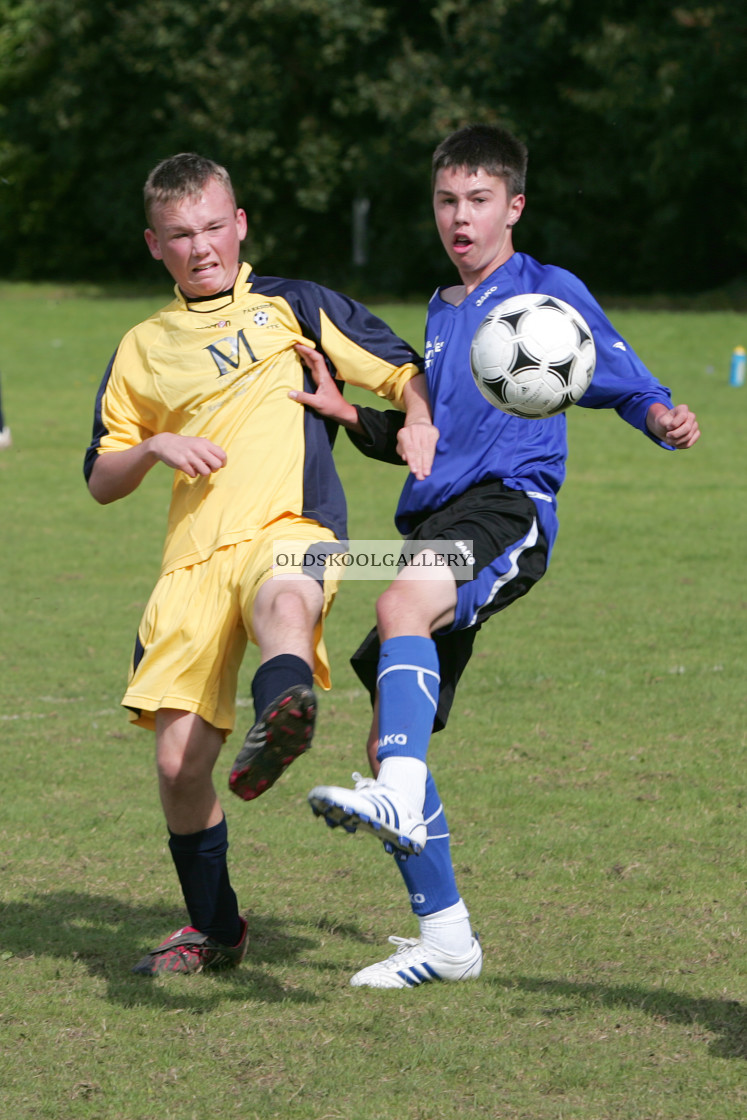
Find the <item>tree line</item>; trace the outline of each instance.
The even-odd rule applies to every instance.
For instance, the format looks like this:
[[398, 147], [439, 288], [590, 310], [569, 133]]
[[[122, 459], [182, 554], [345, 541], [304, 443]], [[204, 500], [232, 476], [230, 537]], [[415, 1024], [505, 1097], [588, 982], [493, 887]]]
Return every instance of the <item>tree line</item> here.
[[142, 182], [157, 160], [179, 151], [198, 151], [227, 165], [250, 221], [247, 258], [262, 272], [305, 276], [358, 293], [423, 296], [450, 276], [433, 228], [430, 204], [430, 154], [443, 135], [469, 121], [499, 122], [514, 130], [529, 146], [528, 203], [514, 242], [540, 259], [567, 266], [607, 293], [692, 292], [728, 284], [743, 275], [747, 232], [747, 17], [740, 4], [685, 0], [195, 0], [0, 0], [0, 241], [5, 277], [143, 281], [157, 277], [143, 244]]

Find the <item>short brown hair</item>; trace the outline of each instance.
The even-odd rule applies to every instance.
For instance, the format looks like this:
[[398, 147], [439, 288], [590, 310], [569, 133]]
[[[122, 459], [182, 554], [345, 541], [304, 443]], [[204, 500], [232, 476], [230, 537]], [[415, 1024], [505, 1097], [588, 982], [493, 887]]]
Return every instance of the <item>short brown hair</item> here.
[[166, 203], [178, 202], [184, 199], [198, 196], [202, 194], [209, 181], [215, 180], [223, 186], [236, 207], [235, 195], [229, 174], [225, 168], [211, 160], [193, 153], [180, 153], [163, 160], [150, 172], [144, 187], [144, 203], [147, 224], [151, 226], [154, 207]]
[[432, 162], [432, 187], [439, 171], [446, 168], [464, 168], [472, 175], [481, 169], [505, 182], [509, 198], [524, 193], [525, 188], [528, 154], [526, 146], [506, 129], [495, 125], [475, 124], [463, 127], [451, 134], [438, 145], [434, 152]]

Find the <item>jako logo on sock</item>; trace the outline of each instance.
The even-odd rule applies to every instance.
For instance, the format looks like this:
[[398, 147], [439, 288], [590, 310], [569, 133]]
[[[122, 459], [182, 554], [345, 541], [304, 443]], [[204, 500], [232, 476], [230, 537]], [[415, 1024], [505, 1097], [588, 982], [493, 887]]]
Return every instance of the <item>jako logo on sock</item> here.
[[388, 734], [377, 741], [377, 749], [390, 745], [398, 745], [403, 746], [407, 744], [407, 735], [403, 733], [398, 733], [394, 734]]

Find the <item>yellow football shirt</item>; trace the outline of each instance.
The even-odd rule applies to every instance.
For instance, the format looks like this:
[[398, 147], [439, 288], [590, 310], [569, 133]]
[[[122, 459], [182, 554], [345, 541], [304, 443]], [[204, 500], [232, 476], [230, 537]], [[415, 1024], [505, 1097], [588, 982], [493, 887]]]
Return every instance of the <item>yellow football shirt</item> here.
[[188, 301], [177, 287], [174, 301], [125, 334], [106, 372], [97, 398], [92, 441], [87, 452], [85, 471], [88, 478], [97, 455], [124, 450], [159, 432], [206, 437], [225, 450], [228, 463], [214, 474], [193, 478], [175, 471], [161, 574], [205, 560], [218, 548], [251, 538], [263, 527], [284, 514], [309, 517], [332, 529], [341, 538], [347, 535], [345, 501], [332, 458], [333, 432], [319, 416], [287, 397], [290, 390], [313, 389], [308, 372], [292, 347], [300, 341], [320, 348], [341, 380], [365, 388], [401, 407], [405, 383], [419, 371], [417, 354], [360, 304], [314, 283], [256, 276], [248, 264], [242, 264], [232, 292], [207, 300]]

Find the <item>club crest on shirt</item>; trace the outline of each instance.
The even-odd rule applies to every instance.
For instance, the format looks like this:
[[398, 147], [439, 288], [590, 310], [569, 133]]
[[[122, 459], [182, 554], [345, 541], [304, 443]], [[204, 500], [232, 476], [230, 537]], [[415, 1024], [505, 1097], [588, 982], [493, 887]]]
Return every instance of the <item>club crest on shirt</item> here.
[[237, 371], [241, 363], [241, 351], [244, 350], [245, 356], [251, 363], [255, 363], [257, 359], [249, 344], [243, 329], [239, 329], [235, 337], [227, 336], [215, 344], [210, 345], [206, 348], [219, 370], [219, 376], [223, 376], [232, 371]]

